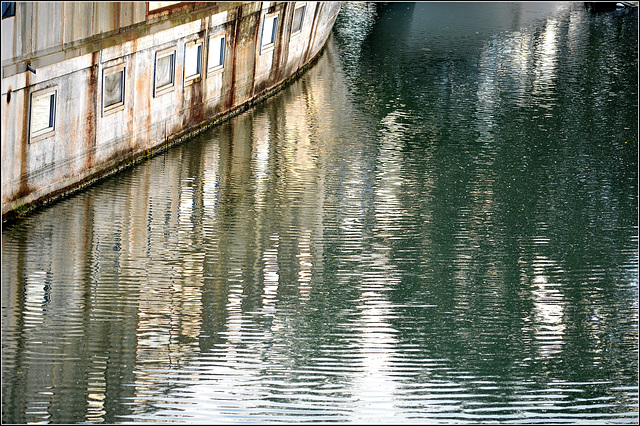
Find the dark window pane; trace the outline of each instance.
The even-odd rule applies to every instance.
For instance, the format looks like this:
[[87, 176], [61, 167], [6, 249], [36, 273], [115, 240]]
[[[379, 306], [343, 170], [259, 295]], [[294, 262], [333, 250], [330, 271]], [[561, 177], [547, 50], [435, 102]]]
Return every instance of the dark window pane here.
[[2, 18], [6, 18], [10, 17], [15, 16], [15, 12], [16, 2], [2, 2]]
[[104, 77], [104, 106], [107, 107], [119, 103], [123, 102], [123, 86], [124, 70], [119, 72], [112, 73]]
[[276, 32], [277, 22], [277, 18], [278, 17], [274, 18], [273, 23], [271, 36], [271, 40], [270, 43], [274, 43], [275, 41]]
[[292, 32], [297, 32], [301, 30], [302, 29], [302, 25], [304, 14], [305, 6], [295, 9], [293, 19], [292, 28]]

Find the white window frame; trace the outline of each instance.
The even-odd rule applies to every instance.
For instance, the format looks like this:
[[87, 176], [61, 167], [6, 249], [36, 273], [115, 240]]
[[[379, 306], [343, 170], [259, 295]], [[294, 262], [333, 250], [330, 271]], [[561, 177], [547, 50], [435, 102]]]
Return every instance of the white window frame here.
[[[306, 13], [306, 3], [299, 3], [295, 5], [294, 11], [292, 17], [292, 25], [291, 29], [292, 33], [291, 34], [292, 36], [297, 35], [299, 35], [302, 31], [304, 25], [304, 21]], [[293, 28], [296, 13], [298, 10], [302, 10], [302, 15], [300, 19], [299, 27], [297, 30]]]
[[[126, 73], [126, 64], [120, 64], [103, 69], [102, 92], [102, 115], [104, 116], [120, 111], [124, 109], [125, 101]], [[110, 105], [105, 105], [105, 89], [104, 91], [106, 77], [117, 73], [122, 73], [121, 88], [121, 99], [120, 101]]]
[[[176, 68], [176, 46], [170, 48], [162, 50], [157, 51], [155, 56], [154, 67], [154, 75], [153, 79], [154, 91], [154, 97], [160, 96], [165, 93], [173, 91], [175, 86]], [[168, 56], [172, 56], [171, 71], [171, 81], [163, 86], [157, 87], [157, 65], [159, 60], [164, 58]]]
[[[260, 40], [260, 54], [267, 52], [274, 49], [275, 45], [279, 18], [279, 13], [273, 13], [271, 14], [266, 14], [263, 20], [261, 33]], [[265, 39], [265, 28], [269, 22], [270, 26], [271, 33], [269, 38]], [[265, 40], [269, 40], [266, 43]]]
[[[185, 43], [184, 62], [183, 69], [184, 75], [183, 79], [184, 83], [184, 86], [187, 86], [201, 78], [203, 70], [203, 50], [204, 44], [202, 38], [197, 40]], [[198, 53], [197, 64], [197, 72], [191, 75], [187, 75], [187, 51], [194, 48], [199, 49]]]
[[[29, 110], [29, 120], [30, 142], [35, 142], [55, 135], [56, 124], [57, 94], [58, 86], [54, 86], [41, 90], [32, 92], [31, 95]], [[49, 126], [45, 128], [34, 130], [33, 127], [33, 107], [35, 102], [44, 98], [48, 98], [50, 103], [49, 106]]]
[[[213, 35], [209, 37], [208, 54], [208, 72], [214, 72], [222, 70], [224, 66], [226, 58], [226, 33], [218, 33], [220, 34]], [[221, 48], [219, 51], [221, 57], [221, 61], [219, 63], [218, 61], [214, 62], [211, 53], [211, 49], [215, 44], [216, 42]]]

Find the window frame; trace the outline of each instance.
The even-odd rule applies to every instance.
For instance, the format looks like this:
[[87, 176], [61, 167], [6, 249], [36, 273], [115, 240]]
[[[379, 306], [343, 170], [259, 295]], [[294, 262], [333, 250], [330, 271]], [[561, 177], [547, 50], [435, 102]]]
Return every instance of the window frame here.
[[[103, 68], [102, 91], [102, 115], [105, 116], [122, 110], [125, 108], [125, 104], [126, 72], [126, 64], [121, 64], [113, 66]], [[121, 99], [120, 101], [110, 105], [105, 105], [105, 79], [109, 76], [118, 73], [122, 73], [121, 88]]]
[[[177, 50], [175, 46], [172, 47], [156, 51], [155, 55], [154, 66], [153, 89], [154, 97], [157, 97], [163, 94], [173, 91], [175, 87], [176, 81], [176, 64]], [[157, 85], [157, 81], [158, 61], [169, 56], [172, 56], [171, 65], [170, 75], [171, 79], [169, 83], [163, 85], [158, 87]]]
[[[35, 91], [30, 94], [29, 115], [29, 143], [38, 141], [55, 135], [57, 114], [57, 96], [58, 86], [53, 86], [47, 88]], [[48, 127], [36, 130], [33, 129], [33, 120], [34, 116], [33, 112], [34, 102], [45, 97], [49, 97], [50, 101], [49, 110], [49, 125]]]
[[[306, 3], [300, 3], [295, 5], [294, 10], [292, 15], [291, 32], [292, 30], [291, 35], [294, 36], [301, 34], [302, 32], [304, 21], [306, 14]], [[293, 26], [295, 19], [295, 15], [298, 10], [302, 10], [302, 16], [300, 17], [299, 28], [294, 30]]]
[[[199, 39], [185, 43], [184, 55], [183, 72], [183, 83], [185, 87], [201, 79], [203, 72], [203, 67], [204, 59], [203, 55], [204, 47], [204, 43], [203, 39]], [[199, 49], [198, 53], [197, 64], [197, 72], [191, 75], [187, 75], [187, 50], [195, 47]]]
[[[209, 37], [209, 41], [207, 53], [208, 58], [207, 71], [210, 73], [214, 73], [220, 71], [224, 69], [226, 58], [226, 46], [227, 36], [226, 32], [208, 36]], [[214, 65], [212, 65], [211, 46], [216, 42], [218, 42], [220, 46], [219, 52], [221, 56], [220, 61]]]
[[[279, 12], [274, 13], [265, 14], [262, 24], [260, 39], [260, 54], [264, 52], [268, 52], [274, 49], [277, 39], [276, 35], [279, 21]], [[273, 23], [271, 27], [271, 38], [269, 42], [265, 44], [264, 34], [265, 26], [268, 20], [272, 20]]]

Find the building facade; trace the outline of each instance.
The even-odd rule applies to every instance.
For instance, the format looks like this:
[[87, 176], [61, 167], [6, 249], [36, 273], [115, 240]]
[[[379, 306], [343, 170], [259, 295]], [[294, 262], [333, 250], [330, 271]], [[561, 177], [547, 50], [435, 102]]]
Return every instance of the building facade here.
[[340, 2], [2, 2], [2, 221], [10, 220], [33, 208], [56, 199], [186, 138], [271, 94], [308, 65], [320, 52], [330, 34], [340, 8]]

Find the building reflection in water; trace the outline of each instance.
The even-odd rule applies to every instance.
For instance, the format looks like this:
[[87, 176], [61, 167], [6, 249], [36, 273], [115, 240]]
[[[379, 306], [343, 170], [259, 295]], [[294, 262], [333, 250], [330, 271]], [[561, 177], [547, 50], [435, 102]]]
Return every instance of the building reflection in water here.
[[[469, 34], [451, 34], [453, 46], [464, 36], [479, 42], [474, 83], [461, 80], [464, 51], [425, 50], [415, 44], [428, 21], [446, 33], [448, 13], [437, 13], [444, 5], [417, 4], [401, 10], [405, 25], [399, 31], [417, 68], [405, 67], [400, 61], [379, 65], [379, 55], [368, 55], [364, 43], [384, 39], [398, 22], [378, 18], [400, 6], [353, 3], [344, 7], [357, 9], [340, 59], [333, 39], [317, 64], [287, 89], [224, 124], [23, 222], [28, 231], [3, 238], [3, 268], [3, 333], [20, 335], [3, 345], [3, 378], [13, 384], [3, 395], [24, 422], [101, 422], [170, 419], [222, 423], [241, 411], [248, 415], [318, 413], [326, 421], [375, 421], [401, 406], [413, 415], [467, 409], [464, 400], [477, 390], [497, 389], [497, 377], [508, 383], [489, 405], [527, 386], [508, 388], [534, 363], [558, 370], [579, 325], [589, 332], [588, 355], [595, 366], [611, 355], [602, 353], [613, 323], [636, 320], [619, 318], [596, 299], [612, 296], [565, 285], [572, 272], [599, 286], [606, 278], [602, 270], [577, 271], [561, 250], [578, 238], [560, 229], [569, 219], [557, 200], [572, 200], [570, 186], [560, 175], [572, 170], [554, 144], [563, 134], [548, 123], [507, 116], [504, 111], [527, 105], [536, 96], [542, 118], [558, 102], [558, 62], [565, 32], [569, 49], [586, 50], [579, 32], [581, 14], [545, 20], [539, 32], [520, 32], [534, 14], [517, 5], [508, 36], [476, 38], [473, 24]], [[616, 204], [615, 180], [607, 175], [595, 178], [600, 202]], [[589, 226], [603, 218], [595, 202], [575, 216]], [[539, 149], [523, 139], [537, 131], [551, 134]], [[510, 126], [523, 128], [506, 147], [502, 131]], [[416, 68], [434, 84], [410, 86]], [[637, 251], [621, 262], [628, 269], [637, 264]], [[509, 163], [509, 150], [521, 150], [518, 160]], [[583, 240], [579, 255], [594, 256]], [[376, 86], [390, 85], [388, 100]], [[603, 103], [608, 94], [596, 93], [594, 102]], [[505, 16], [486, 14], [497, 21]]]

